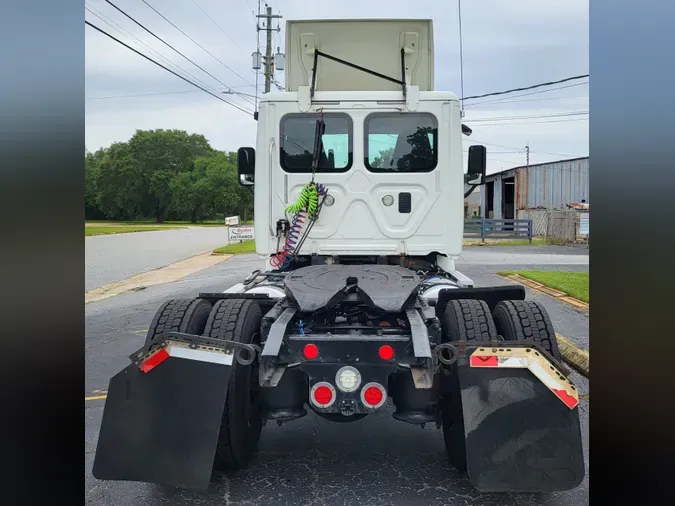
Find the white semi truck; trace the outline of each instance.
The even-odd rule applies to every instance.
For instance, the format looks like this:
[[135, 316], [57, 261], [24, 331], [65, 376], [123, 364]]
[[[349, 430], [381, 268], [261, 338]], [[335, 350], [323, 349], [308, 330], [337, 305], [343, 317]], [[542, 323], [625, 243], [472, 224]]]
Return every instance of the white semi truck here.
[[289, 423], [312, 412], [332, 422], [352, 422], [394, 404], [392, 416], [400, 422], [441, 428], [451, 463], [467, 473], [478, 490], [492, 492], [565, 490], [579, 486], [585, 474], [578, 410], [579, 396], [562, 361], [551, 322], [544, 307], [526, 299], [522, 286], [477, 287], [454, 266], [462, 250], [465, 188], [482, 184], [485, 174], [485, 147], [471, 145], [465, 174], [461, 140], [472, 131], [463, 126], [459, 98], [451, 92], [434, 90], [433, 28], [431, 20], [323, 20], [287, 22], [285, 92], [263, 94], [259, 108], [256, 146], [239, 150], [239, 182], [255, 191], [256, 252], [265, 259], [265, 267], [222, 293], [202, 293], [192, 299], [167, 300], [156, 313], [143, 348], [130, 357], [133, 363], [111, 379], [93, 472], [99, 479], [144, 481], [190, 488], [208, 487], [213, 468], [224, 471], [246, 467], [255, 453], [262, 428], [269, 422]]

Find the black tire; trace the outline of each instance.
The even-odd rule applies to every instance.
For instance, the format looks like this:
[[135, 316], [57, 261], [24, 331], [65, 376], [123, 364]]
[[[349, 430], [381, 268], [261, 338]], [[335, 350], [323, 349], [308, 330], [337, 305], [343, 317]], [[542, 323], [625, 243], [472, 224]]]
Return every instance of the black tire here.
[[562, 360], [558, 346], [555, 331], [549, 316], [544, 307], [534, 301], [501, 301], [495, 306], [494, 315], [495, 324], [499, 333], [506, 341], [521, 340], [534, 342], [540, 346], [558, 361]]
[[[247, 466], [256, 451], [262, 428], [262, 418], [258, 401], [260, 393], [257, 360], [244, 367], [234, 359], [230, 376], [226, 400], [214, 462], [214, 469], [221, 472], [233, 471]], [[251, 344], [260, 345], [260, 329], [262, 317], [262, 311], [259, 305], [252, 300], [226, 299], [217, 302], [213, 307], [207, 322], [204, 335], [215, 338]]]
[[173, 299], [165, 302], [160, 307], [156, 313], [150, 325], [145, 341], [146, 345], [151, 343], [160, 335], [166, 332], [177, 332], [201, 335], [204, 330], [206, 323], [212, 308], [212, 304], [206, 300], [202, 299]]
[[[488, 305], [484, 301], [467, 299], [449, 301], [441, 318], [444, 342], [480, 342], [498, 339], [497, 331]], [[440, 404], [445, 446], [452, 466], [463, 472], [467, 470], [464, 425], [459, 383], [456, 368], [453, 364], [450, 368], [447, 379], [450, 396], [441, 400]]]
[[453, 300], [449, 301], [442, 316], [442, 327], [445, 341], [466, 341], [470, 342], [477, 341], [487, 341], [497, 339], [498, 334], [488, 305], [484, 301], [478, 300], [467, 299], [465, 300]]

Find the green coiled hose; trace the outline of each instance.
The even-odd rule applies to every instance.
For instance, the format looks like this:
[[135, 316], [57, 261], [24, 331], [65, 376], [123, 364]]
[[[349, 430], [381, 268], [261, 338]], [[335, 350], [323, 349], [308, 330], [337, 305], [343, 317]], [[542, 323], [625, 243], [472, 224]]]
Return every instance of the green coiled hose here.
[[297, 201], [286, 208], [286, 212], [290, 214], [296, 214], [306, 208], [308, 214], [312, 216], [316, 214], [318, 207], [318, 199], [319, 197], [317, 188], [314, 183], [310, 183], [304, 186]]

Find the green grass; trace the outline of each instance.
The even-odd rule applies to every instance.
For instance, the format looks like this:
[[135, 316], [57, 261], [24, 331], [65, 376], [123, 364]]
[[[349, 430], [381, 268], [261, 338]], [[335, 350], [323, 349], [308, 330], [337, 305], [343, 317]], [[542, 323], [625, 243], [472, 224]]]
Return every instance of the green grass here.
[[[119, 221], [97, 220], [89, 220], [85, 222], [85, 226], [89, 227], [92, 226], [146, 226], [165, 227], [169, 228], [176, 227], [197, 226], [204, 227], [225, 227], [224, 221], [208, 220], [196, 223], [192, 223], [188, 221], [167, 221], [161, 224], [158, 224], [154, 221]], [[242, 224], [250, 224], [246, 222]]]
[[538, 282], [550, 287], [561, 291], [575, 298], [589, 303], [589, 273], [550, 271], [528, 271], [502, 271], [497, 274], [504, 275], [517, 274], [521, 276]]
[[212, 252], [215, 254], [238, 254], [255, 253], [255, 240], [248, 240], [240, 243], [235, 243], [218, 248]]
[[480, 238], [470, 238], [464, 239], [463, 246], [465, 247], [480, 246], [495, 246], [499, 245], [508, 246], [537, 246], [559, 244], [551, 239], [547, 239], [543, 237], [533, 237], [531, 245], [528, 239], [486, 239], [484, 243], [482, 242]]
[[85, 236], [92, 236], [116, 234], [124, 233], [153, 231], [164, 230], [172, 230], [184, 227], [168, 226], [132, 226], [120, 225], [118, 226], [85, 226], [84, 228]]

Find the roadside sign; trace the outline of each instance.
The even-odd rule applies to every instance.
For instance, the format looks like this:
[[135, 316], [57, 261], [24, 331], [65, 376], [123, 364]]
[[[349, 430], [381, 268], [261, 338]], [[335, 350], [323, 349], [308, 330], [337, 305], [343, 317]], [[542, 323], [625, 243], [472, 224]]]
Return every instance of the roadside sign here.
[[580, 219], [579, 234], [582, 235], [589, 235], [589, 213], [583, 213], [580, 215]]
[[238, 226], [239, 224], [239, 216], [234, 216], [230, 217], [226, 217], [225, 220], [225, 224], [228, 226]]
[[228, 227], [228, 238], [229, 242], [233, 242], [247, 240], [251, 240], [255, 238], [254, 231], [254, 226], [237, 226], [233, 227]]

